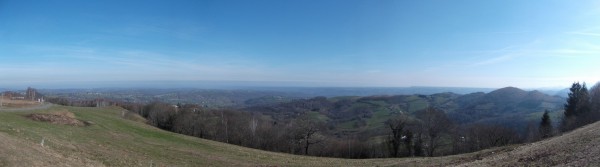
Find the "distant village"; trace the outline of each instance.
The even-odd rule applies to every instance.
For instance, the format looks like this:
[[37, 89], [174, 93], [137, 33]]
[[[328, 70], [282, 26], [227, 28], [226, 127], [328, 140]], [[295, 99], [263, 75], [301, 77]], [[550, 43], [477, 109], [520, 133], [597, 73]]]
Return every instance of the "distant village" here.
[[2, 92], [2, 98], [6, 98], [12, 100], [23, 100], [36, 101], [41, 103], [45, 101], [44, 97], [42, 94], [38, 93], [36, 89], [30, 87], [29, 86], [27, 90], [23, 92], [19, 92], [9, 91]]

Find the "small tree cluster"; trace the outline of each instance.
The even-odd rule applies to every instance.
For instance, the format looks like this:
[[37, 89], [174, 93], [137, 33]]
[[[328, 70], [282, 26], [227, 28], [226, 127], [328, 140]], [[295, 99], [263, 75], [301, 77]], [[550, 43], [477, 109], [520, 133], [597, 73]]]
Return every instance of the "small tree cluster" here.
[[432, 107], [416, 112], [416, 119], [412, 120], [406, 115], [401, 115], [397, 118], [391, 119], [387, 122], [390, 131], [387, 142], [387, 146], [391, 157], [398, 157], [402, 155], [407, 156], [430, 156], [445, 155], [439, 152], [440, 148], [446, 146], [450, 145], [448, 140], [442, 140], [443, 138], [450, 139], [451, 137], [451, 133], [454, 129], [453, 124], [443, 111]]
[[[579, 82], [575, 82], [571, 87], [568, 95], [567, 102], [564, 106], [564, 115], [561, 126], [561, 131], [569, 131], [578, 127], [592, 123], [600, 119], [598, 104], [600, 99], [598, 84], [595, 85], [591, 91], [588, 91], [585, 83], [581, 84]], [[590, 96], [590, 92], [592, 92], [592, 96]]]

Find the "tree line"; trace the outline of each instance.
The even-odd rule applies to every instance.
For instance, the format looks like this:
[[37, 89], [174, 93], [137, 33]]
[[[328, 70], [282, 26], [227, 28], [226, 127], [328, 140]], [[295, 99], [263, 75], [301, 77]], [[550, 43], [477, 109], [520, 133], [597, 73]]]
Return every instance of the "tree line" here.
[[566, 102], [563, 107], [564, 107], [563, 113], [558, 125], [555, 126], [550, 116], [550, 111], [545, 111], [541, 118], [539, 125], [537, 127], [537, 131], [530, 125], [529, 132], [529, 141], [535, 141], [551, 137], [559, 133], [564, 133], [595, 122], [600, 120], [600, 82], [596, 83], [591, 89], [588, 89], [585, 83], [574, 82], [570, 88]]
[[428, 108], [412, 115], [406, 114], [401, 114], [389, 120], [385, 124], [389, 131], [387, 135], [381, 136], [384, 140], [375, 140], [374, 136], [347, 135], [343, 136], [335, 135], [340, 131], [333, 131], [324, 123], [317, 120], [306, 113], [300, 114], [292, 119], [282, 120], [274, 120], [269, 117], [258, 112], [246, 112], [228, 109], [210, 109], [191, 104], [175, 105], [159, 102], [155, 102], [145, 105], [130, 103], [122, 103], [117, 105], [137, 113], [146, 118], [149, 124], [165, 130], [216, 141], [264, 150], [304, 155], [346, 158], [378, 158], [393, 157], [438, 156], [471, 152], [487, 148], [522, 142], [523, 140], [516, 131], [497, 125], [480, 124], [456, 125], [450, 120], [442, 110], [435, 108]]

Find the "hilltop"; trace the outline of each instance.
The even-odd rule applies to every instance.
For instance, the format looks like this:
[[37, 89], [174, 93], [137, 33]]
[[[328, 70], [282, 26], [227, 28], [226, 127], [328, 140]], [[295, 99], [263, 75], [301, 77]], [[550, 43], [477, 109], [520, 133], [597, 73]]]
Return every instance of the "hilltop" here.
[[[0, 166], [158, 166], [292, 166], [390, 166], [403, 165], [418, 166], [451, 165], [477, 166], [484, 165], [496, 165], [517, 166], [525, 164], [540, 165], [588, 165], [600, 163], [600, 123], [595, 123], [566, 134], [531, 144], [516, 145], [485, 150], [473, 153], [442, 157], [426, 158], [397, 158], [354, 160], [346, 159], [310, 157], [270, 152], [247, 148], [186, 136], [165, 131], [150, 126], [135, 119], [128, 119], [126, 111], [118, 107], [93, 108], [54, 106], [46, 109], [16, 112], [0, 112]], [[25, 117], [33, 113], [58, 113], [72, 113], [74, 118], [83, 121], [93, 123], [88, 126], [74, 126], [35, 121]], [[44, 146], [40, 145], [43, 138]]]

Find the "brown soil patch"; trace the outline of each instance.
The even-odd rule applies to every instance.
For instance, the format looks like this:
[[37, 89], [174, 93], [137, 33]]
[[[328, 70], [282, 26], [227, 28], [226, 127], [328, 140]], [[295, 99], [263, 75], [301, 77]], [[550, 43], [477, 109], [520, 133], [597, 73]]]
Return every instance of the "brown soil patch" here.
[[75, 126], [86, 126], [91, 125], [91, 123], [86, 121], [86, 122], [76, 119], [74, 114], [70, 112], [66, 111], [59, 111], [61, 112], [45, 113], [35, 113], [27, 115], [26, 117], [35, 121], [48, 122], [52, 123], [53, 124], [68, 125]]

